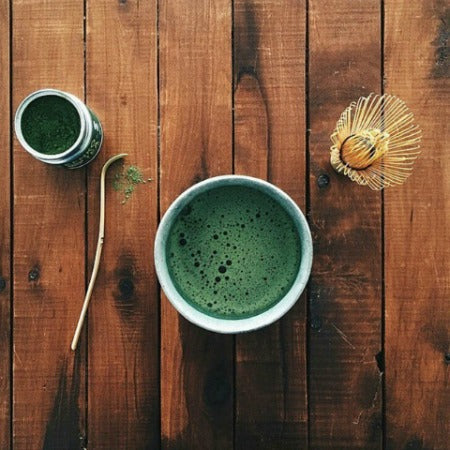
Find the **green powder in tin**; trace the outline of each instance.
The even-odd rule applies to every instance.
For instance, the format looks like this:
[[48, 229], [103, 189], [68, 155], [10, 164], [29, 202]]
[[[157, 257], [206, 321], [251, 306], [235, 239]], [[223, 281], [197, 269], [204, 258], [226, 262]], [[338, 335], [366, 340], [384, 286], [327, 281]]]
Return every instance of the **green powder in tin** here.
[[61, 153], [69, 149], [76, 141], [80, 133], [80, 117], [75, 107], [67, 100], [61, 97], [53, 95], [39, 97], [34, 100], [27, 106], [22, 115], [21, 126], [23, 136], [27, 143], [35, 150], [41, 153], [49, 155], [53, 155]]
[[140, 169], [133, 165], [129, 165], [126, 169], [122, 166], [119, 172], [115, 173], [113, 181], [113, 189], [123, 194], [123, 198], [122, 203], [124, 204], [130, 198], [134, 191], [137, 185], [141, 184], [145, 184], [147, 181], [151, 181], [151, 177], [145, 180]]

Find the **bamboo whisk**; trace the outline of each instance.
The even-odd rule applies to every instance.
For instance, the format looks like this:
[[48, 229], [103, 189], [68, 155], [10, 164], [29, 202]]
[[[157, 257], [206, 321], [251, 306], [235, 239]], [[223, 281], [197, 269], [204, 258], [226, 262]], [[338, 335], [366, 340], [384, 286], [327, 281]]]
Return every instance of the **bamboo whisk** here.
[[402, 184], [411, 173], [413, 164], [420, 152], [421, 130], [414, 122], [414, 116], [403, 101], [392, 95], [381, 95], [371, 94], [366, 97], [362, 97], [356, 102], [351, 103], [349, 107], [341, 114], [331, 138], [333, 144], [331, 148], [331, 164], [336, 171], [344, 174], [359, 184], [366, 185], [375, 190], [380, 190], [388, 186]]

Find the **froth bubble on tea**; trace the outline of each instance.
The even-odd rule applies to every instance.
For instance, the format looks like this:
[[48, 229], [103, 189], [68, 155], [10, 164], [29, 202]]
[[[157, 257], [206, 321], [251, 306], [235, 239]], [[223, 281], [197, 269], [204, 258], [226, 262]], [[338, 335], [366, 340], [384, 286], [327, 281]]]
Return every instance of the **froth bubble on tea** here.
[[212, 189], [196, 196], [179, 214], [172, 225], [167, 243], [166, 254], [170, 275], [177, 289], [186, 301], [199, 310], [211, 316], [232, 319], [251, 317], [268, 309], [284, 297], [292, 285], [299, 271], [301, 250], [298, 232], [291, 217], [280, 204], [267, 194], [256, 189], [244, 186], [225, 186]]

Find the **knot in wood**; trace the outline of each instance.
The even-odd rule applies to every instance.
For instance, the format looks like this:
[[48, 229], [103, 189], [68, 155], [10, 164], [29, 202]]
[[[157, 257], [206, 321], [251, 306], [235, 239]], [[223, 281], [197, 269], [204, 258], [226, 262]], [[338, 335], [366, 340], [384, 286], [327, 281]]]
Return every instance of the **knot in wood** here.
[[29, 271], [28, 276], [29, 281], [36, 281], [38, 280], [40, 276], [40, 272], [39, 268], [35, 267]]
[[322, 326], [322, 322], [320, 318], [317, 316], [313, 317], [312, 317], [310, 322], [310, 326], [313, 330], [318, 331], [320, 330]]
[[131, 298], [133, 296], [135, 289], [134, 283], [133, 283], [132, 279], [128, 278], [123, 278], [119, 280], [118, 285], [122, 300], [127, 300]]
[[330, 182], [330, 179], [328, 175], [324, 173], [322, 174], [320, 174], [317, 179], [317, 184], [320, 189], [324, 188], [328, 186]]

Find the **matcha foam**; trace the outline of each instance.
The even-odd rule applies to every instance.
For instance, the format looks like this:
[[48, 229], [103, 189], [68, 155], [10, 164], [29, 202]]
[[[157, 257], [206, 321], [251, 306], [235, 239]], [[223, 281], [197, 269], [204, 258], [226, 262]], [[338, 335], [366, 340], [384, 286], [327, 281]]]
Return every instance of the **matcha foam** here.
[[236, 319], [250, 317], [267, 310], [285, 296], [296, 278], [300, 264], [301, 252], [299, 235], [291, 216], [270, 196], [256, 189], [243, 186], [227, 186], [212, 189], [197, 196], [179, 213], [170, 230], [166, 248], [167, 263], [172, 280], [182, 296], [197, 309], [211, 316], [230, 319]]

